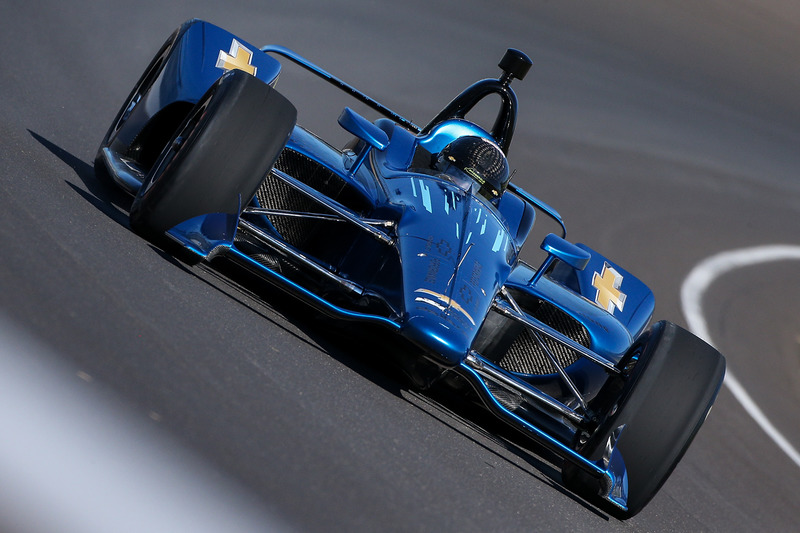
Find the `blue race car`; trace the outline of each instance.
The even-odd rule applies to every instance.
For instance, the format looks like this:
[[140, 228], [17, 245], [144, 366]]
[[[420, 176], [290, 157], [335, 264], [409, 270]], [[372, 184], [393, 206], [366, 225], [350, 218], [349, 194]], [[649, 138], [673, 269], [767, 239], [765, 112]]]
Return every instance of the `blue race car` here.
[[[725, 360], [717, 351], [679, 326], [663, 321], [650, 325], [655, 302], [651, 291], [628, 271], [589, 247], [568, 242], [562, 217], [545, 203], [511, 183], [507, 156], [515, 128], [517, 100], [510, 82], [523, 79], [532, 62], [523, 52], [509, 49], [499, 64], [501, 76], [475, 82], [421, 128], [281, 45], [258, 48], [209, 22], [189, 20], [164, 43], [115, 118], [97, 154], [94, 171], [134, 195], [129, 224], [135, 232], [158, 243], [177, 243], [198, 260], [225, 258], [334, 319], [380, 326], [392, 332], [410, 362], [405, 366], [417, 387], [445, 386], [478, 400], [488, 411], [563, 460], [563, 484], [621, 519], [635, 515], [650, 501], [677, 464], [711, 409], [724, 377]], [[342, 148], [333, 147], [296, 123], [296, 108], [275, 88], [282, 61], [294, 63], [329, 82], [382, 116], [373, 123], [347, 107], [337, 121], [353, 138]], [[535, 267], [520, 260], [520, 253], [539, 214], [556, 221], [562, 232], [543, 238], [543, 263]], [[499, 111], [490, 130], [465, 118], [486, 96], [499, 97]]]

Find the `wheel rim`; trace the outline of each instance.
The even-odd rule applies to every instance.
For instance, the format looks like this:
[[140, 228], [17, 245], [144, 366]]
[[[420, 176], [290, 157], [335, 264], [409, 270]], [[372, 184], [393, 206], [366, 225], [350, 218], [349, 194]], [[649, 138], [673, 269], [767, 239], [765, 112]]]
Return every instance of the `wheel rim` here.
[[201, 120], [210, 102], [210, 95], [199, 103], [189, 116], [185, 120], [178, 132], [173, 137], [162, 153], [159, 157], [155, 165], [149, 174], [141, 190], [140, 195], [145, 195], [159, 179], [175, 159], [178, 154], [187, 143]]

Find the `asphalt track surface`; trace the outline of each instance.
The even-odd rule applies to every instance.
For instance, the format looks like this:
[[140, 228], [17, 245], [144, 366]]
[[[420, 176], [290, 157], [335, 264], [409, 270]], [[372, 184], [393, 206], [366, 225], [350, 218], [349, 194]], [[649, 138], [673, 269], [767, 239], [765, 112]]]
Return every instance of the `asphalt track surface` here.
[[[692, 268], [716, 253], [770, 244], [800, 245], [800, 99], [800, 8], [788, 1], [666, 2], [441, 2], [296, 2], [280, 7], [260, 2], [0, 2], [0, 309], [7, 327], [45, 347], [77, 388], [100, 391], [203, 460], [223, 488], [235, 484], [250, 502], [277, 519], [262, 525], [304, 531], [666, 531], [787, 531], [796, 528], [800, 469], [758, 426], [727, 388], [680, 465], [650, 505], [634, 519], [620, 523], [563, 490], [558, 469], [546, 457], [494, 436], [482, 426], [411, 391], [395, 370], [382, 362], [380, 343], [357, 343], [274, 294], [265, 303], [203, 266], [186, 266], [134, 235], [127, 227], [128, 198], [96, 181], [91, 166], [97, 146], [122, 101], [165, 37], [185, 19], [199, 16], [256, 43], [287, 45], [418, 123], [424, 123], [470, 82], [499, 73], [495, 65], [507, 46], [523, 49], [535, 60], [526, 80], [514, 83], [520, 102], [519, 122], [510, 156], [516, 182], [557, 208], [567, 221], [570, 239], [590, 244], [641, 277], [657, 294], [656, 316], [686, 325], [679, 291]], [[743, 387], [792, 446], [800, 446], [800, 263], [783, 259], [731, 270], [713, 281], [702, 299], [709, 334]], [[278, 85], [296, 102], [302, 123], [334, 136], [341, 103], [311, 80], [287, 76]], [[80, 497], [81, 474], [52, 469], [48, 484]], [[70, 462], [56, 436], [37, 452]], [[118, 501], [120, 512], [149, 514], [146, 504]], [[7, 503], [21, 484], [4, 478], [0, 499]], [[4, 398], [3, 410], [25, 413], [25, 401]], [[59, 418], [63, 426], [81, 432], [80, 414]], [[0, 439], [13, 442], [23, 428], [5, 424]], [[57, 504], [34, 501], [35, 513], [57, 513]], [[35, 395], [41, 382], [19, 382]]]

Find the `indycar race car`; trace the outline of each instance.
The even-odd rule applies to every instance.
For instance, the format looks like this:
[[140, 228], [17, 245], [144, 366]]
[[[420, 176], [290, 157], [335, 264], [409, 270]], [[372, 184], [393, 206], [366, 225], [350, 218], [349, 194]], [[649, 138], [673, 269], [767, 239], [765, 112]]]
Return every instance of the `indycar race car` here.
[[[626, 519], [640, 511], [663, 485], [709, 413], [725, 374], [725, 360], [715, 349], [677, 325], [663, 321], [651, 324], [655, 301], [652, 292], [628, 271], [589, 247], [567, 241], [565, 225], [557, 211], [511, 182], [507, 156], [515, 128], [518, 102], [510, 83], [525, 76], [532, 62], [523, 52], [511, 49], [501, 58], [501, 76], [475, 82], [421, 128], [285, 47], [269, 45], [259, 49], [213, 24], [193, 19], [183, 24], [162, 46], [117, 114], [97, 153], [95, 172], [133, 195], [129, 225], [137, 233], [157, 243], [176, 243], [197, 260], [231, 262], [331, 318], [385, 328], [413, 363], [406, 365], [416, 387], [446, 387], [477, 400], [486, 410], [562, 460], [563, 485], [616, 516]], [[275, 88], [283, 63], [292, 62], [336, 87], [381, 116], [372, 122], [347, 106], [337, 121], [353, 140], [338, 149], [296, 123], [297, 109]], [[548, 233], [541, 243], [543, 262], [536, 267], [519, 259], [537, 215], [551, 219], [561, 234]], [[495, 122], [487, 129], [465, 117], [487, 95], [500, 102]]]

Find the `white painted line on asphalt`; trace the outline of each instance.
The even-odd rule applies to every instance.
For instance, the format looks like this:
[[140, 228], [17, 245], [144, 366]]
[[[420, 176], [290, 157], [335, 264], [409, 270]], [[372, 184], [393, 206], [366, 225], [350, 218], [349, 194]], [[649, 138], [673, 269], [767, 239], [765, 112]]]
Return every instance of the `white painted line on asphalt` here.
[[[734, 270], [763, 263], [788, 260], [800, 260], [800, 246], [784, 245], [766, 245], [755, 247], [723, 252], [710, 257], [695, 266], [683, 283], [681, 290], [681, 299], [684, 316], [690, 329], [698, 336], [713, 345], [702, 308], [702, 297], [710, 285], [721, 276]], [[800, 467], [800, 454], [769, 420], [729, 369], [723, 382], [747, 412], [762, 429], [793, 462]]]

